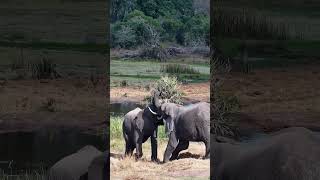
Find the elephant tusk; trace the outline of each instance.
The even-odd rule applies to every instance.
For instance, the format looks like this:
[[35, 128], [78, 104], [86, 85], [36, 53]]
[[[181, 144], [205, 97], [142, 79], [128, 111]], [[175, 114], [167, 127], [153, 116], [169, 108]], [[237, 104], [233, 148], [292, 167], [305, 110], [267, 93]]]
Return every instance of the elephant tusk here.
[[159, 116], [161, 117], [157, 116], [158, 121], [159, 120], [162, 120], [163, 118], [163, 116]]
[[157, 115], [157, 113], [151, 110], [152, 109], [148, 106], [149, 111], [153, 114], [156, 115]]

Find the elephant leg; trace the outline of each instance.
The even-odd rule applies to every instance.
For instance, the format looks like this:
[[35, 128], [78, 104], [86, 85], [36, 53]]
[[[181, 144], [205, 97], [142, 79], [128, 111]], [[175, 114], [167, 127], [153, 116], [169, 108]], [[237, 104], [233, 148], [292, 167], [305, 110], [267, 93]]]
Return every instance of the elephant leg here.
[[127, 142], [126, 141], [125, 152], [125, 156], [131, 156], [133, 152], [133, 149], [131, 143]]
[[171, 159], [170, 157], [170, 161], [173, 160], [177, 159], [178, 156], [181, 151], [187, 149], [189, 146], [189, 141], [179, 141], [179, 142], [176, 148], [172, 154]]
[[176, 137], [175, 132], [171, 132], [169, 138], [169, 139], [164, 155], [163, 161], [164, 163], [168, 162], [170, 157], [177, 146], [178, 145], [178, 141]]
[[206, 152], [205, 153], [204, 159], [206, 159], [210, 158], [210, 140], [208, 141], [203, 142], [205, 143]]
[[157, 129], [156, 129], [151, 137], [151, 150], [152, 148], [151, 160], [155, 162], [159, 162], [157, 155]]
[[142, 149], [142, 133], [138, 132], [135, 132], [135, 138], [134, 136], [136, 151], [136, 159], [137, 159], [141, 158], [143, 154]]

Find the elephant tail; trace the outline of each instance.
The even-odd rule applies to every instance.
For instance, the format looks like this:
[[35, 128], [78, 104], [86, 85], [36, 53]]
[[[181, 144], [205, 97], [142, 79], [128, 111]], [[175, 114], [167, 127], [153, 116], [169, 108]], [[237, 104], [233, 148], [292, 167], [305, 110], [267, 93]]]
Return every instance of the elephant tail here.
[[125, 130], [125, 123], [123, 123], [123, 128], [122, 126], [123, 132], [123, 138], [124, 138], [127, 143], [129, 139], [129, 137]]

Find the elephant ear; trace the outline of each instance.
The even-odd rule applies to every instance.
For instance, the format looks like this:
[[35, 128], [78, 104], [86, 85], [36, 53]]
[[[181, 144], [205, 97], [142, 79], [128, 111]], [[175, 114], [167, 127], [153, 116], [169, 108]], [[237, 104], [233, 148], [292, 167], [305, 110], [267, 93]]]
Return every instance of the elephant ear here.
[[140, 111], [134, 118], [134, 120], [135, 128], [139, 130], [141, 132], [142, 132], [144, 124], [144, 121], [142, 119], [142, 113], [144, 112]]
[[162, 109], [163, 109], [162, 111], [166, 114], [167, 118], [165, 120], [164, 118], [165, 129], [166, 133], [169, 133], [173, 131], [174, 129], [174, 121], [176, 116], [175, 113], [174, 107], [169, 103], [164, 103]]

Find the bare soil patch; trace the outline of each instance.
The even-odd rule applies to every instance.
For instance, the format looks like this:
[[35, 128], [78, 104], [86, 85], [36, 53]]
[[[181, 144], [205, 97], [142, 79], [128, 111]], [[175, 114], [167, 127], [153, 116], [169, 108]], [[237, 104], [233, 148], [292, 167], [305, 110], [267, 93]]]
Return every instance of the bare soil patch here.
[[239, 116], [236, 116], [235, 120], [240, 122], [245, 126], [250, 126], [267, 131], [272, 131], [286, 127], [295, 126], [303, 126], [312, 129], [320, 129], [320, 123], [319, 119], [320, 115], [320, 65], [305, 65], [304, 66], [288, 67], [284, 68], [264, 69], [256, 70], [251, 74], [246, 75], [241, 73], [233, 73], [225, 77], [222, 88], [224, 93], [230, 95], [234, 95], [240, 100], [241, 111]]
[[[129, 101], [142, 102], [146, 96], [150, 95], [150, 91], [145, 88], [139, 87], [135, 87], [131, 86], [129, 87], [117, 87], [111, 88], [110, 93], [110, 101], [113, 102], [120, 102]], [[202, 83], [186, 84], [180, 86], [181, 90], [186, 94], [182, 97], [187, 101], [202, 101], [209, 102], [210, 98], [210, 84], [211, 83], [207, 82], [206, 83]]]
[[93, 87], [89, 80], [83, 79], [59, 79], [55, 80], [14, 80], [4, 81], [0, 85], [0, 116], [1, 132], [14, 131], [29, 131], [46, 126], [62, 126], [77, 127], [86, 130], [93, 130], [103, 126], [105, 121], [106, 108], [105, 103], [107, 99], [106, 94], [106, 85], [105, 81], [101, 80], [96, 87]]

